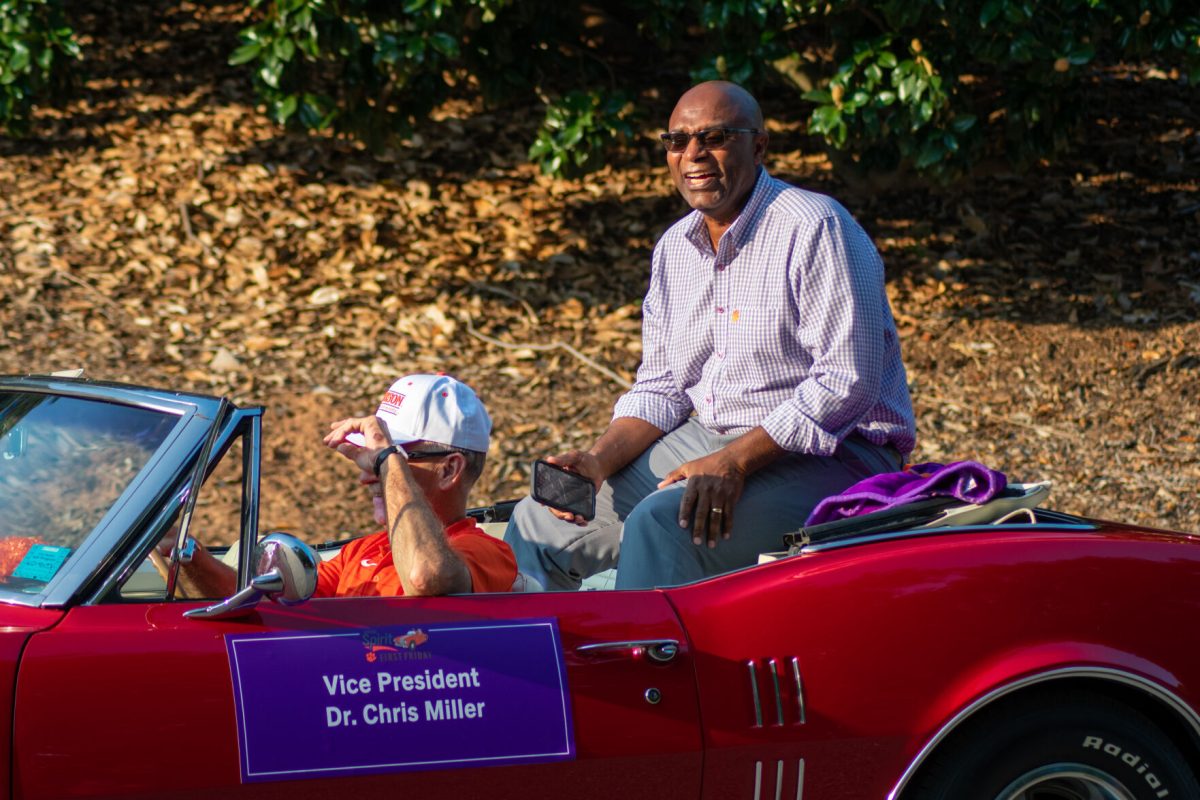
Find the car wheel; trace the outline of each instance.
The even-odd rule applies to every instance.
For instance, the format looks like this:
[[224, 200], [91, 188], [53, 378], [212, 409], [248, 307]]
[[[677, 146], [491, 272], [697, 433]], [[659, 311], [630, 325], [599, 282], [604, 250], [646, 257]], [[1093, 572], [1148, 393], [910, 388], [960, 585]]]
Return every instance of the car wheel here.
[[1200, 798], [1200, 788], [1182, 753], [1153, 723], [1134, 709], [1101, 696], [1080, 692], [1068, 692], [1020, 700], [997, 707], [972, 722], [932, 756], [920, 774], [913, 792], [906, 795], [914, 800], [1151, 800]]

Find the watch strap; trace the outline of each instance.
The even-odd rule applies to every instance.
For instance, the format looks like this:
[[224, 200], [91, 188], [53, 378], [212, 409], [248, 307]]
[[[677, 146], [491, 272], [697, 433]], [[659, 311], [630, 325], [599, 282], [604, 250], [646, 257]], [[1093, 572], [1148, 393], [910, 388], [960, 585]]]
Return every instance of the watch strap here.
[[393, 444], [384, 448], [376, 455], [373, 467], [374, 474], [379, 478], [384, 462], [393, 454], [397, 454], [407, 460], [408, 455], [405, 449], [399, 444]]

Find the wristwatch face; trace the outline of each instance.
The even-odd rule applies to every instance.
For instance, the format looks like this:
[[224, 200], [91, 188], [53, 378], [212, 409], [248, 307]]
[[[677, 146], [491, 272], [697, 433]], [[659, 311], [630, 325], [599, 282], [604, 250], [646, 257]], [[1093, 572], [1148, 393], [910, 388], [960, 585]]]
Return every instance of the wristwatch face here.
[[183, 547], [180, 553], [180, 563], [190, 563], [194, 557], [198, 544], [196, 539], [189, 535], [187, 536]]

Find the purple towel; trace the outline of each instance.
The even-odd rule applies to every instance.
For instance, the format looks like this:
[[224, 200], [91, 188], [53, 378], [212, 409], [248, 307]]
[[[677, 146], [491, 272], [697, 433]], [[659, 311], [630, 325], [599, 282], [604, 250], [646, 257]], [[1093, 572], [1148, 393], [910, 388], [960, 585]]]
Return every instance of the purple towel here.
[[824, 499], [816, 506], [804, 525], [810, 526], [890, 508], [914, 501], [940, 496], [952, 496], [967, 503], [980, 504], [989, 501], [1007, 486], [1006, 476], [975, 461], [960, 461], [949, 464], [927, 463], [911, 466], [900, 472], [877, 474], [848, 487], [844, 492]]

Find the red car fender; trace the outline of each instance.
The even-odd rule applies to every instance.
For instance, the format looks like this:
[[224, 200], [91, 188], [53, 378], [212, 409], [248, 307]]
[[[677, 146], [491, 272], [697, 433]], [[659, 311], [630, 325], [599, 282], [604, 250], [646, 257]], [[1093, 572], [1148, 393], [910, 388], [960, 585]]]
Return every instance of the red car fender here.
[[[32, 634], [53, 627], [62, 617], [63, 612], [3, 605], [0, 609], [0, 753], [12, 753], [12, 736], [13, 702], [18, 664], [25, 645]], [[11, 795], [12, 778], [11, 773], [11, 758], [5, 758], [0, 761], [0, 800], [7, 800]]]
[[992, 704], [1014, 693], [1052, 682], [1099, 681], [1132, 688], [1149, 703], [1159, 702], [1188, 722], [1200, 735], [1200, 716], [1180, 698], [1181, 682], [1168, 670], [1143, 658], [1096, 643], [1072, 642], [1049, 642], [1041, 646], [1002, 654], [958, 675], [928, 707], [927, 713], [914, 727], [934, 732], [923, 741], [913, 741], [917, 754], [887, 798], [899, 797], [904, 788], [932, 751], [962, 725]]
[[706, 745], [705, 797], [729, 796], [759, 784], [790, 797], [802, 780], [805, 795], [838, 798], [882, 797], [907, 779], [932, 748], [978, 707], [1044, 676], [1069, 677], [1074, 669], [1142, 688], [1193, 725], [1200, 701], [1185, 669], [1195, 658], [1186, 634], [1200, 612], [1193, 587], [1200, 578], [1200, 550], [1173, 537], [1114, 526], [1095, 529], [949, 532], [811, 552], [692, 586], [667, 590], [688, 631], [695, 651]]

